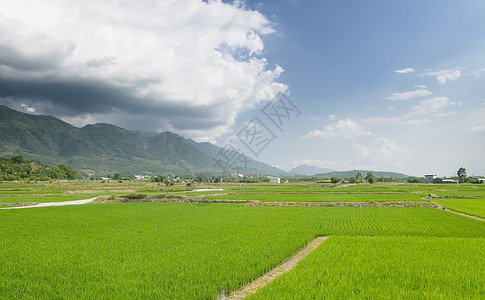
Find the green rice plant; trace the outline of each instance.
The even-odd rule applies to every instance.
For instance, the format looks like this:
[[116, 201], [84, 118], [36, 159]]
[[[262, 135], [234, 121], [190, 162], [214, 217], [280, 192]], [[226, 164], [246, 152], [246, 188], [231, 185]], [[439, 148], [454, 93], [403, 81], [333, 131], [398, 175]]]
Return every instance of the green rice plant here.
[[483, 299], [485, 295], [485, 262], [483, 255], [485, 248], [485, 238], [456, 238], [404, 237], [330, 237], [290, 272], [279, 277], [248, 299], [326, 299], [347, 298], [386, 299]]
[[248, 207], [238, 204], [197, 205], [188, 203], [113, 203], [109, 204], [89, 204], [81, 206], [55, 207], [0, 211], [0, 298], [69, 298], [108, 299], [145, 298], [212, 299], [224, 291], [231, 291], [266, 272], [316, 236], [408, 236], [412, 238], [439, 236], [485, 238], [485, 223], [432, 208], [426, 208], [328, 207]]
[[474, 216], [480, 217], [485, 219], [485, 198], [475, 198], [473, 199], [435, 199], [434, 201], [447, 208], [452, 210]]
[[418, 194], [402, 193], [327, 193], [323, 192], [301, 193], [279, 193], [276, 192], [272, 193], [247, 193], [229, 194], [217, 196], [206, 196], [205, 199], [220, 199], [243, 200], [254, 200], [272, 202], [371, 202], [369, 201], [380, 202], [407, 201], [412, 201], [419, 202], [424, 201], [428, 202], [431, 200], [423, 199]]

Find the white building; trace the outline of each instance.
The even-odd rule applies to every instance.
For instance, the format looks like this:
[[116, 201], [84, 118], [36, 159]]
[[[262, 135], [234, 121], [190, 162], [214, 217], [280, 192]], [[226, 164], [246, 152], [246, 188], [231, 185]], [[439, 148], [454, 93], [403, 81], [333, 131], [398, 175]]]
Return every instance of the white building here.
[[280, 182], [280, 178], [278, 177], [270, 177], [270, 181], [271, 183], [275, 183], [279, 184]]

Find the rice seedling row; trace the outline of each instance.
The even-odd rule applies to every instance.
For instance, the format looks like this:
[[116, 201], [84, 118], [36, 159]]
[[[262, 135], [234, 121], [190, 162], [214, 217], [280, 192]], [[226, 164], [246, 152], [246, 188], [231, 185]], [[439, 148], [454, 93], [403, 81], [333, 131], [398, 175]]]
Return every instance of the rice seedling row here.
[[331, 237], [303, 260], [292, 272], [285, 274], [263, 288], [248, 299], [283, 299], [364, 298], [408, 299], [423, 298], [458, 298], [481, 299], [485, 298], [485, 261], [482, 254], [485, 250], [485, 238], [458, 238], [412, 237], [402, 236], [400, 237]]
[[436, 199], [435, 202], [447, 208], [455, 211], [482, 218], [485, 218], [485, 196], [484, 198], [468, 199]]
[[339, 235], [356, 236], [485, 237], [485, 223], [430, 208], [309, 208], [247, 207], [237, 204], [221, 204], [201, 205], [178, 203], [116, 203], [112, 204], [90, 204], [83, 206], [42, 208], [0, 212], [0, 252], [0, 298], [165, 298], [215, 298], [220, 292], [233, 290], [270, 269], [316, 236]]

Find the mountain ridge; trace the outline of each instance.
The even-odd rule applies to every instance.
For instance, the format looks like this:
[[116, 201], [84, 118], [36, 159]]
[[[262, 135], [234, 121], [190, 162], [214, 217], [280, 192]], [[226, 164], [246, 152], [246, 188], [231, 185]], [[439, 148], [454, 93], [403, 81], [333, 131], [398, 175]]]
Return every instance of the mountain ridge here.
[[[69, 165], [89, 174], [97, 174], [119, 172], [125, 175], [141, 173], [157, 175], [166, 173], [189, 174], [200, 173], [217, 174], [222, 172], [215, 163], [213, 155], [207, 155], [213, 152], [218, 151], [223, 148], [210, 144], [211, 151], [204, 152], [196, 142], [168, 131], [153, 135], [129, 130], [107, 123], [88, 124], [82, 128], [78, 128], [55, 117], [35, 115], [19, 112], [0, 104], [0, 156], [19, 155], [54, 165], [61, 163]], [[286, 172], [258, 162], [250, 168], [245, 168], [237, 171], [246, 173], [285, 174]]]
[[[126, 176], [136, 174], [154, 175], [163, 174], [202, 174], [226, 176], [236, 173], [242, 173], [246, 175], [298, 176], [309, 176], [327, 178], [334, 177], [345, 178], [354, 177], [359, 171], [364, 177], [367, 172], [373, 172], [376, 177], [387, 177], [404, 178], [408, 176], [402, 173], [360, 170], [313, 173], [313, 171], [325, 171], [326, 169], [303, 165], [286, 172], [270, 165], [252, 159], [243, 154], [228, 150], [207, 142], [197, 142], [168, 131], [156, 134], [152, 134], [128, 130], [111, 124], [103, 123], [90, 124], [79, 128], [52, 116], [45, 116], [23, 113], [0, 105], [0, 156], [12, 156], [19, 155], [51, 165], [66, 164], [88, 174], [100, 175], [118, 172]], [[239, 164], [225, 170], [218, 164], [222, 151], [228, 151], [224, 155], [240, 158]]]
[[296, 175], [311, 176], [317, 174], [327, 173], [330, 172], [334, 171], [334, 170], [327, 168], [322, 168], [311, 166], [307, 164], [303, 164], [296, 167], [287, 172]]
[[366, 176], [367, 172], [371, 172], [373, 173], [375, 177], [398, 178], [402, 179], [407, 178], [410, 176], [402, 173], [386, 171], [382, 171], [362, 170], [350, 170], [348, 171], [335, 171], [319, 174], [315, 174], [314, 176], [316, 177], [327, 178], [335, 177], [341, 179], [353, 177], [359, 173], [364, 177]]

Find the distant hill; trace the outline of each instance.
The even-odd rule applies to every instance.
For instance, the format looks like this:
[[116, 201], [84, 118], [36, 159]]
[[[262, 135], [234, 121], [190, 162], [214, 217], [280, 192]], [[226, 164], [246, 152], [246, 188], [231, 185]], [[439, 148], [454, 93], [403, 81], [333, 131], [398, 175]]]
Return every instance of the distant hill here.
[[[289, 175], [285, 171], [261, 162], [256, 161], [242, 154], [236, 153], [233, 151], [229, 151], [227, 155], [231, 157], [234, 155], [242, 155], [242, 159], [240, 159], [239, 167], [245, 165], [245, 170], [253, 173], [264, 172], [270, 175]], [[216, 160], [221, 158], [220, 151], [226, 151], [222, 148], [207, 142], [198, 143], [190, 139], [189, 139], [196, 147], [210, 157]]]
[[[198, 143], [167, 131], [156, 135], [131, 131], [109, 124], [100, 124], [88, 125], [82, 128], [75, 127], [54, 117], [25, 114], [0, 105], [0, 156], [8, 156], [21, 155], [27, 158], [44, 162], [50, 165], [66, 164], [89, 174], [107, 174], [120, 171], [123, 175], [138, 174], [189, 174], [198, 173], [221, 174], [222, 172], [213, 159], [211, 153], [219, 152], [220, 147], [207, 143]], [[254, 162], [246, 169], [240, 170], [241, 173], [275, 173], [283, 171], [258, 162]]]
[[382, 171], [360, 170], [352, 170], [350, 171], [338, 171], [328, 172], [320, 174], [316, 174], [315, 177], [328, 178], [335, 177], [340, 179], [353, 177], [359, 172], [361, 173], [364, 178], [368, 172], [372, 172], [376, 177], [385, 177], [402, 178], [406, 178], [410, 176], [402, 173], [390, 172]]
[[288, 173], [295, 175], [314, 176], [312, 175], [330, 172], [334, 171], [332, 169], [315, 167], [304, 164], [299, 166], [298, 166], [290, 170]]

